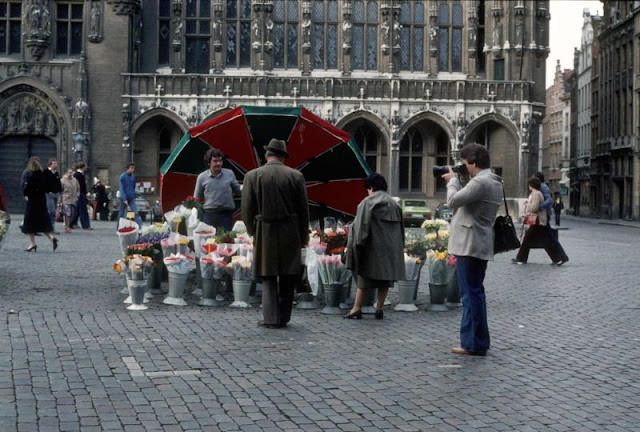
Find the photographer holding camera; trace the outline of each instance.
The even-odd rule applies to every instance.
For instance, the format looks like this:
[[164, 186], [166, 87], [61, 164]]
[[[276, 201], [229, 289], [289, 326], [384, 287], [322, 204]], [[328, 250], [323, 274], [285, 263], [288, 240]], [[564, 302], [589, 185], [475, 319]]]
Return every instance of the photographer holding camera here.
[[456, 276], [463, 306], [463, 312], [460, 331], [460, 347], [451, 348], [453, 353], [471, 355], [485, 355], [490, 346], [490, 339], [487, 321], [485, 295], [483, 283], [488, 261], [493, 259], [494, 234], [493, 227], [497, 212], [502, 199], [502, 179], [490, 171], [490, 156], [486, 147], [476, 143], [464, 145], [460, 154], [463, 165], [457, 165], [455, 171], [452, 166], [441, 176], [447, 183], [447, 203], [454, 211], [450, 229], [449, 253], [457, 257]]

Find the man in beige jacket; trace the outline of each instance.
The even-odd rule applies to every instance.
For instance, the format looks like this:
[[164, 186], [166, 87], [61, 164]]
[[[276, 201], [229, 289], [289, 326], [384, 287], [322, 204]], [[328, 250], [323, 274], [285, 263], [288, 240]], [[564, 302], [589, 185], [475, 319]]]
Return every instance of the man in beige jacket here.
[[483, 283], [488, 261], [493, 259], [494, 234], [493, 226], [502, 197], [502, 179], [490, 171], [490, 158], [488, 150], [480, 144], [474, 143], [463, 146], [460, 155], [470, 178], [462, 179], [449, 168], [449, 173], [442, 176], [447, 182], [447, 205], [455, 210], [450, 229], [449, 253], [457, 257], [456, 275], [463, 307], [460, 334], [461, 346], [451, 349], [454, 353], [472, 355], [485, 355], [490, 345], [490, 340], [487, 320], [485, 294]]

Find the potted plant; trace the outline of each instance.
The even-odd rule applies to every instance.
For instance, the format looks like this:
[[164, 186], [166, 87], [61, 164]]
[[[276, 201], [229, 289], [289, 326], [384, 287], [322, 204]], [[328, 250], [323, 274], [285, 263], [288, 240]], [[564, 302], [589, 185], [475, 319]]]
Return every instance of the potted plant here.
[[427, 251], [426, 256], [426, 260], [429, 270], [430, 305], [428, 309], [432, 311], [444, 311], [449, 310], [445, 304], [448, 283], [453, 276], [455, 271], [455, 262], [453, 266], [448, 258], [449, 223], [442, 219], [426, 220], [421, 227], [425, 229], [425, 236]]

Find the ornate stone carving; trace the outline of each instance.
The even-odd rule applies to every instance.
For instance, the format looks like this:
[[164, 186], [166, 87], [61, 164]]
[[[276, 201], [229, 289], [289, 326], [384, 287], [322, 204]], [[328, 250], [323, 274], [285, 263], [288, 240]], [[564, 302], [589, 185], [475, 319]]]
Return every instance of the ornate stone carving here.
[[437, 57], [439, 39], [437, 22], [438, 17], [438, 13], [437, 4], [434, 2], [432, 2], [430, 7], [429, 16], [429, 51], [431, 57]]
[[[15, 97], [0, 107], [0, 134], [29, 135], [44, 135], [55, 136], [57, 133], [57, 125], [56, 118], [50, 111], [47, 105], [39, 98], [31, 94], [25, 94]], [[52, 127], [48, 127], [51, 120], [53, 122]]]
[[140, 7], [140, 0], [106, 0], [108, 4], [110, 4], [117, 15], [131, 15], [138, 11]]
[[73, 128], [74, 132], [89, 132], [90, 123], [90, 111], [89, 106], [85, 100], [80, 99], [74, 106], [72, 117], [73, 117]]
[[468, 55], [470, 59], [476, 57], [477, 31], [477, 5], [474, 1], [469, 9], [468, 16]]
[[25, 46], [30, 49], [32, 55], [35, 59], [39, 60], [48, 46], [51, 34], [51, 18], [48, 6], [48, 0], [33, 0], [25, 7], [24, 21], [26, 29], [25, 32]]
[[90, 13], [88, 37], [89, 41], [95, 43], [100, 43], [103, 39], [103, 8], [101, 1], [92, 0], [90, 8]]

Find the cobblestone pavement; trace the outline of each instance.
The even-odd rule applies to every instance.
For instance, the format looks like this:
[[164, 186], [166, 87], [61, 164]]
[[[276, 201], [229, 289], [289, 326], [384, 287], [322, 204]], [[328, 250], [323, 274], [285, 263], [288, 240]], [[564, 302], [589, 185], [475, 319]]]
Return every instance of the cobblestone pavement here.
[[258, 329], [259, 309], [200, 308], [192, 298], [188, 307], [165, 306], [153, 298], [148, 311], [128, 312], [122, 303], [122, 278], [110, 270], [118, 249], [113, 223], [94, 223], [96, 230], [62, 234], [59, 249], [54, 254], [46, 238], [38, 237], [38, 253], [23, 252], [27, 240], [17, 231], [20, 217], [16, 215], [0, 258], [0, 431], [187, 430], [424, 431], [640, 430], [640, 298], [638, 291], [640, 230], [632, 227], [600, 225], [577, 219], [566, 220], [567, 229], [559, 234], [572, 261], [563, 267], [553, 268], [542, 250], [532, 251], [528, 266], [511, 265], [512, 254], [500, 255], [489, 267], [486, 281], [492, 348], [485, 358], [457, 356], [449, 352], [457, 342], [460, 311], [405, 313], [387, 311], [383, 322], [367, 317], [360, 322], [296, 309], [290, 327], [283, 330]]

